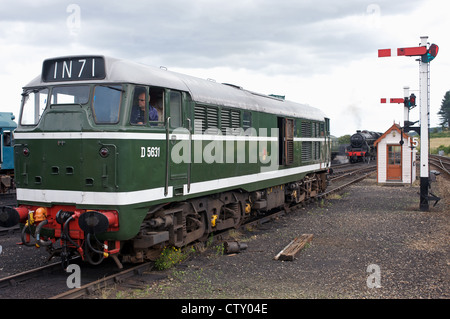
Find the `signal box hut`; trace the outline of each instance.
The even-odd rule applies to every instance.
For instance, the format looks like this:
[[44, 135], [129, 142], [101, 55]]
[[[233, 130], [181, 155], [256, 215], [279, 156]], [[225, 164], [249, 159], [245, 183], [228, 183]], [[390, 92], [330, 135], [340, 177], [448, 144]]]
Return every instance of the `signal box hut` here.
[[397, 124], [394, 123], [383, 135], [374, 142], [374, 145], [377, 149], [377, 183], [389, 185], [393, 184], [412, 184], [416, 178], [416, 145], [418, 143], [405, 133], [403, 133], [401, 127]]

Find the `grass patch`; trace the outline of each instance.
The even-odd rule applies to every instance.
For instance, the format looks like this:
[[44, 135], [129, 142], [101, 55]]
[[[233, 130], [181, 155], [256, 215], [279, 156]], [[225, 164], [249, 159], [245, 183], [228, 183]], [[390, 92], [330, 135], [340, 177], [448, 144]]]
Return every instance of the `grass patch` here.
[[330, 195], [329, 194], [328, 199], [337, 199], [335, 200], [341, 199], [343, 198], [341, 194], [335, 193], [334, 193]]
[[[430, 153], [433, 154], [438, 154], [438, 150], [443, 150], [446, 156], [450, 154], [450, 137], [432, 137], [434, 138], [430, 138]], [[420, 138], [419, 141], [419, 147], [416, 149], [420, 150]]]
[[331, 194], [326, 198], [329, 199], [336, 199], [338, 200], [346, 197], [350, 194], [348, 192], [340, 193], [336, 193], [338, 192]]
[[155, 268], [159, 270], [163, 270], [168, 269], [175, 265], [180, 263], [187, 259], [190, 253], [195, 251], [196, 250], [192, 248], [186, 252], [184, 252], [181, 248], [177, 248], [173, 246], [165, 247], [161, 254], [155, 262]]

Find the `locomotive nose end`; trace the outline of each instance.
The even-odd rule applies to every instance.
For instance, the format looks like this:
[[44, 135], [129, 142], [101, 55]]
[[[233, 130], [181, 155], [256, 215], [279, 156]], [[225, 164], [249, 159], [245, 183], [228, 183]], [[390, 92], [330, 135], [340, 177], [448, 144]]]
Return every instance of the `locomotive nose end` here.
[[15, 208], [7, 206], [3, 206], [1, 207], [0, 208], [0, 226], [3, 227], [12, 227], [18, 224], [21, 220], [21, 216], [19, 212]]

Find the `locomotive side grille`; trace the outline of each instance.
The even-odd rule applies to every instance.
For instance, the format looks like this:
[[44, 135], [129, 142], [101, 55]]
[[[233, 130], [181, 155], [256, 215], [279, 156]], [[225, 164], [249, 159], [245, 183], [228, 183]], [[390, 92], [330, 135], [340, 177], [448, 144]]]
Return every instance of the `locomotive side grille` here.
[[239, 128], [240, 126], [240, 112], [238, 111], [231, 111], [231, 127], [234, 128]]
[[221, 130], [223, 135], [229, 134], [238, 135], [240, 134], [240, 130], [233, 130], [241, 127], [240, 111], [233, 110], [224, 108], [219, 111], [219, 109], [215, 107], [211, 107], [203, 105], [196, 105], [194, 109], [195, 121], [194, 125], [195, 131], [203, 133], [207, 130], [209, 134], [219, 134], [219, 127]]
[[311, 159], [315, 159], [316, 157], [316, 143], [314, 142], [310, 143], [313, 145], [311, 145], [312, 149], [311, 154]]
[[313, 159], [320, 159], [320, 142], [313, 142]]
[[288, 140], [286, 143], [286, 164], [288, 165], [293, 163], [294, 161], [294, 144], [293, 140]]
[[228, 134], [237, 135], [239, 134], [239, 130], [232, 130], [235, 128], [239, 128], [240, 126], [240, 113], [239, 111], [235, 111], [228, 109], [222, 109], [221, 112], [221, 128], [223, 135]]
[[302, 162], [308, 161], [312, 159], [312, 142], [302, 142], [302, 151], [301, 156]]
[[230, 110], [226, 109], [222, 109], [221, 112], [221, 126], [222, 132], [225, 136], [226, 132], [226, 128], [230, 128], [231, 127]]
[[312, 133], [311, 122], [306, 122], [302, 121], [301, 125], [302, 135], [304, 137], [312, 137]]
[[196, 132], [204, 133], [208, 129], [208, 134], [217, 134], [219, 125], [219, 118], [218, 109], [214, 107], [210, 107], [202, 105], [195, 105], [195, 120], [194, 127]]
[[207, 117], [207, 129], [210, 129], [209, 133], [217, 133], [218, 128], [219, 126], [219, 122], [218, 109], [212, 107], [208, 107], [207, 109], [206, 107]]
[[194, 115], [195, 119], [194, 124], [194, 132], [199, 132], [203, 133], [206, 128], [206, 116], [205, 107], [200, 105], [196, 105], [194, 111], [195, 114]]

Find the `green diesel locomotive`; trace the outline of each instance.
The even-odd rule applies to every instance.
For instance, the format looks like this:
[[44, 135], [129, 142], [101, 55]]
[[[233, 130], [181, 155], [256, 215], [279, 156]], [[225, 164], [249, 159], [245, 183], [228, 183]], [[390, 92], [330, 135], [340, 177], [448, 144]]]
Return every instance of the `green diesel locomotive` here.
[[239, 226], [242, 222], [259, 214], [265, 214], [280, 207], [297, 204], [314, 197], [326, 188], [331, 154], [329, 119], [318, 109], [284, 100], [282, 96], [264, 95], [249, 91], [235, 85], [218, 83], [118, 59], [101, 56], [71, 56], [44, 60], [41, 74], [24, 87], [19, 123], [15, 136], [15, 171], [18, 206], [0, 208], [0, 226], [8, 227], [21, 223], [24, 245], [44, 247], [53, 255], [59, 255], [65, 264], [74, 253], [93, 264], [97, 264], [110, 255], [118, 262], [139, 262], [156, 257], [163, 246], [170, 245], [181, 247], [194, 241], [205, 239], [209, 233]]

